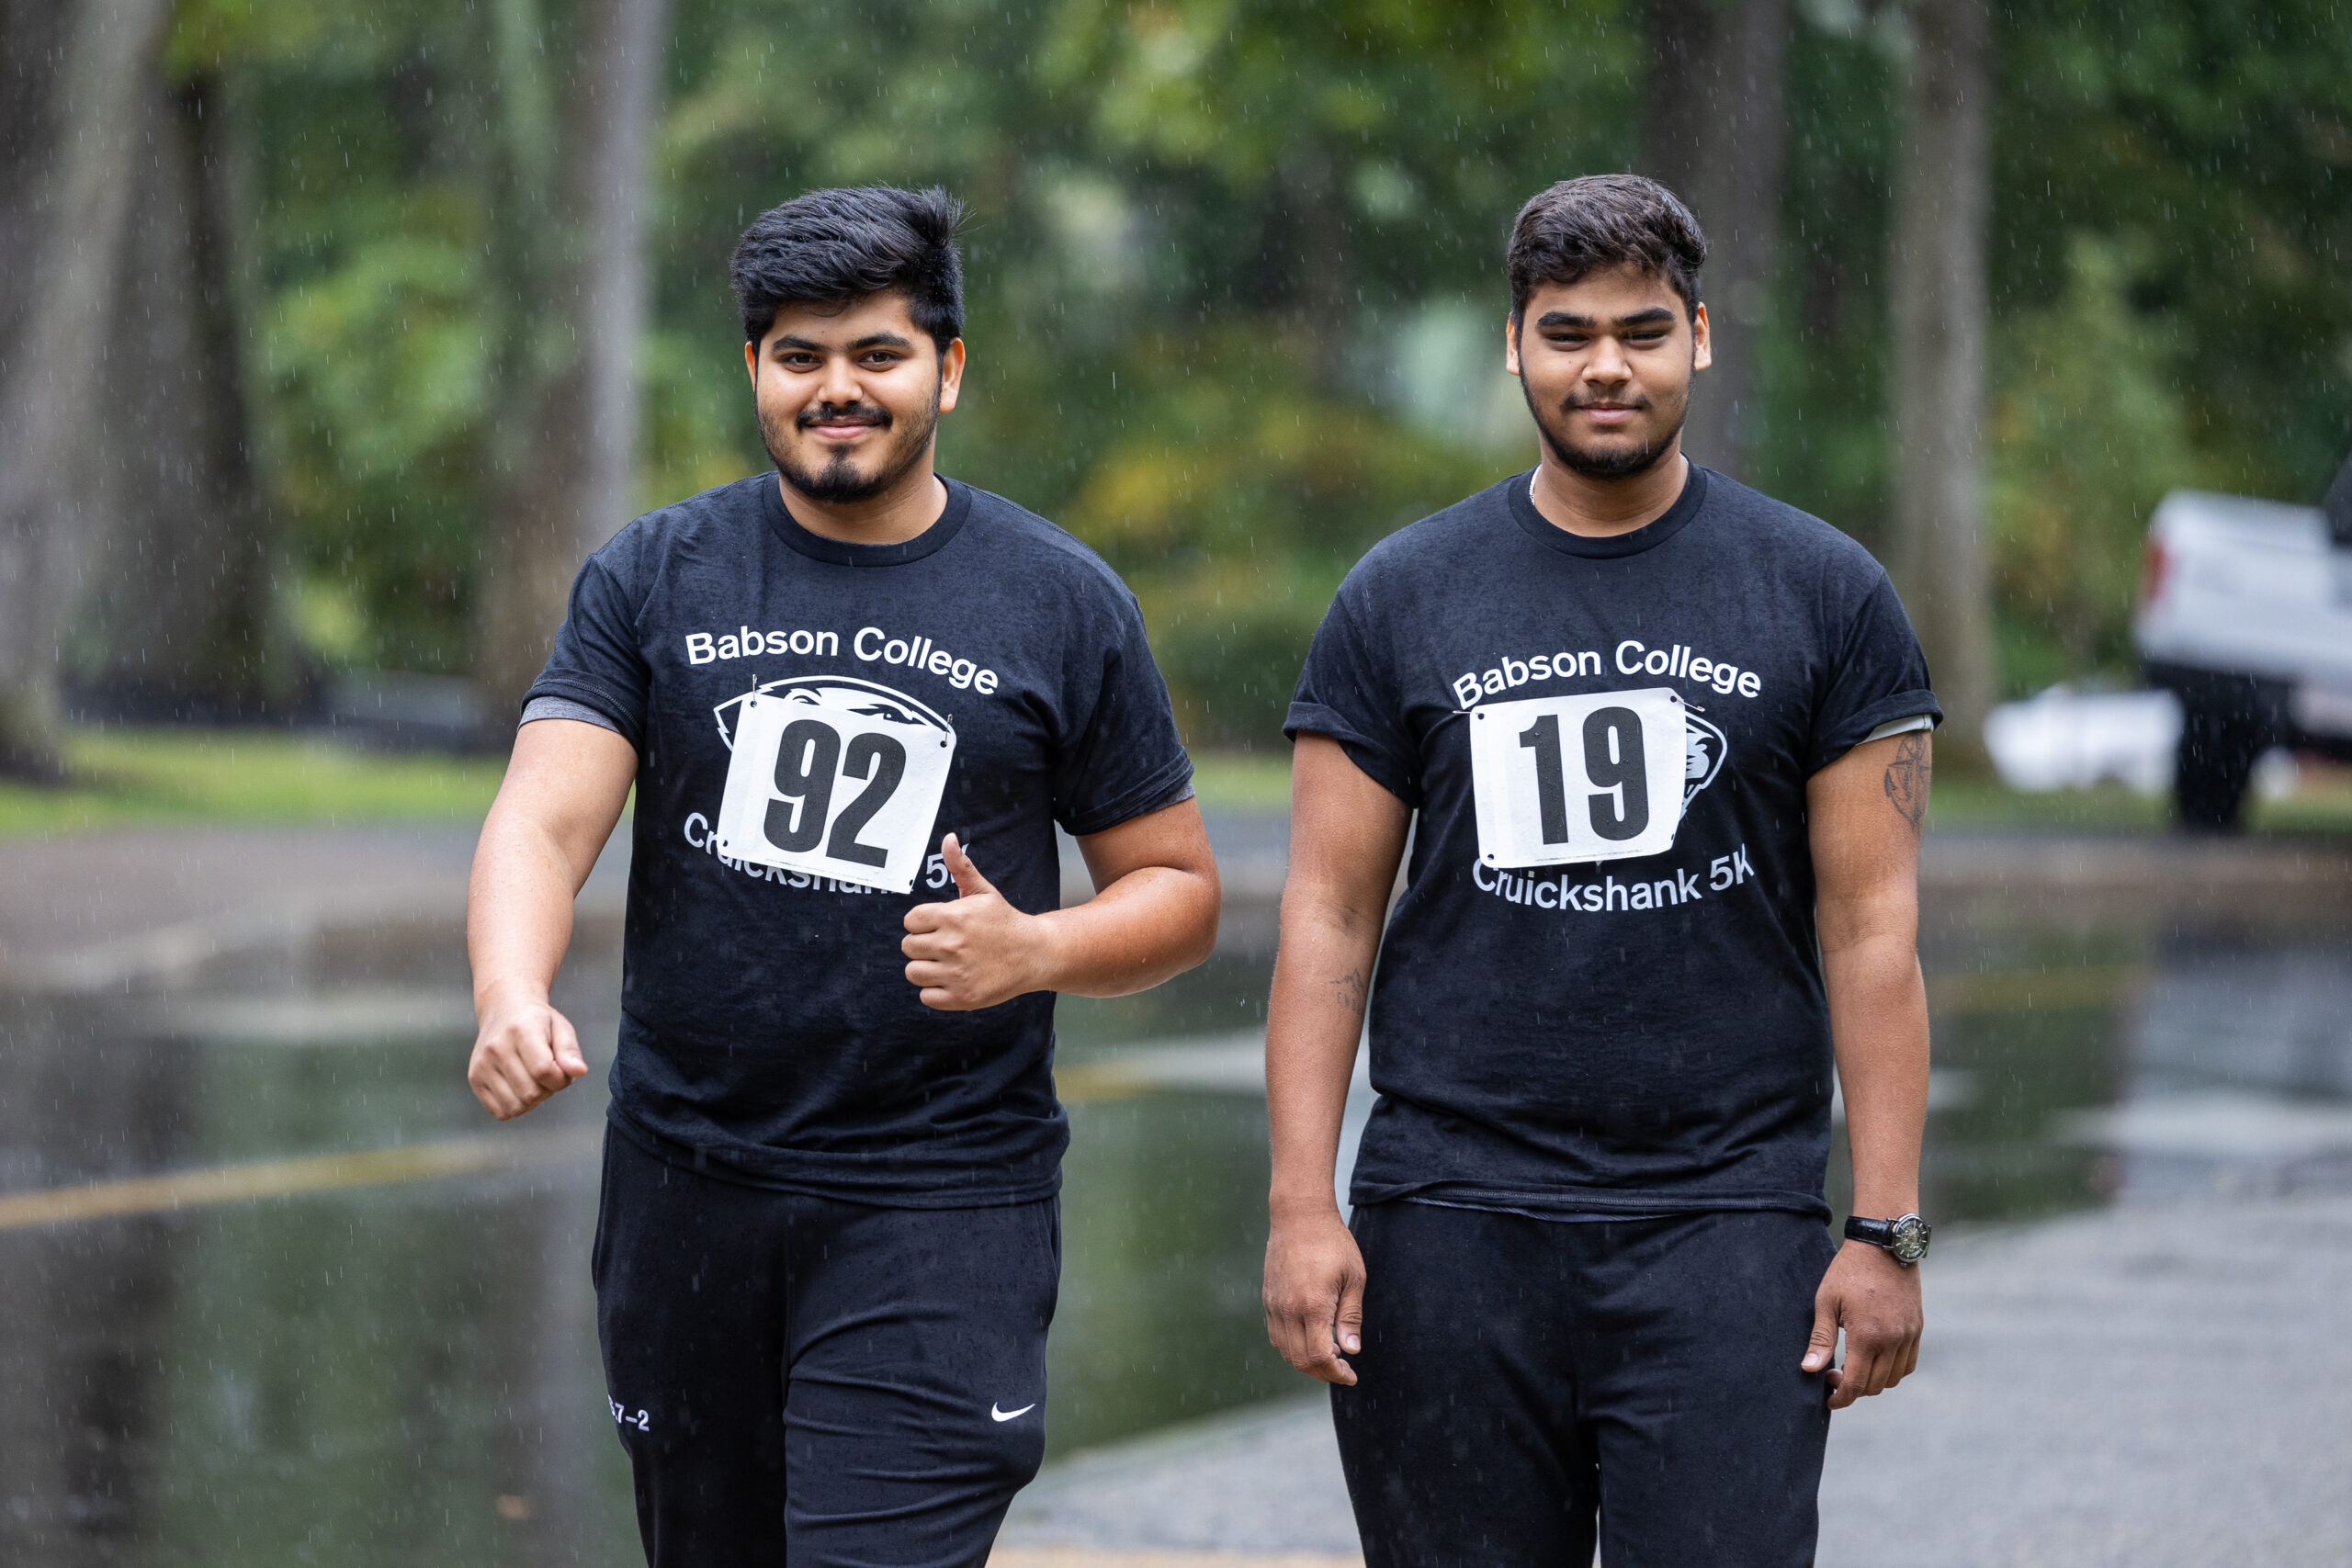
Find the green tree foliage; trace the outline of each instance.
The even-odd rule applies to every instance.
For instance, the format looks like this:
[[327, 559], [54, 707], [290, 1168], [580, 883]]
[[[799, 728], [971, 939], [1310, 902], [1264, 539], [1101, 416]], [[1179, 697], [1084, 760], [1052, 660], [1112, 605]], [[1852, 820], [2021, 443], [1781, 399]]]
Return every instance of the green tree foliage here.
[[[1102, 550], [1137, 589], [1195, 741], [1270, 741], [1306, 638], [1345, 568], [1378, 536], [1530, 460], [1525, 415], [1499, 366], [1502, 237], [1516, 205], [1552, 178], [1634, 164], [1647, 46], [1632, 0], [1324, 1], [677, 0], [665, 73], [639, 501], [651, 506], [764, 464], [742, 386], [724, 261], [737, 231], [761, 208], [822, 183], [945, 184], [969, 202], [971, 378], [945, 436], [944, 466], [1055, 517]], [[2351, 423], [2352, 13], [2322, 1], [2015, 0], [1998, 12], [1990, 513], [2012, 685], [2122, 666], [2135, 541], [2153, 497], [2179, 479], [2306, 500], [2341, 456]], [[571, 27], [574, 0], [184, 0], [173, 48], [228, 73], [252, 148], [266, 285], [257, 318], [273, 497], [299, 565], [313, 638], [356, 662], [461, 672], [483, 524], [512, 452], [499, 424], [502, 393], [539, 310], [513, 128], [560, 80], [523, 81], [500, 22]], [[1760, 352], [1760, 482], [1878, 546], [1887, 505], [1886, 267], [1899, 7], [1804, 0], [1789, 52], [1789, 155], [1781, 260]]]
[[2063, 677], [2130, 667], [2128, 624], [2148, 515], [2168, 489], [2199, 481], [2205, 467], [2188, 440], [2188, 412], [2167, 363], [2176, 335], [2168, 320], [2132, 310], [2123, 289], [2131, 269], [2117, 245], [2081, 233], [2075, 241], [2062, 294], [2041, 309], [2018, 312], [2002, 324], [1997, 350], [2007, 373], [1992, 411], [1987, 503], [2005, 671], [2011, 695], [2023, 695]]
[[485, 167], [494, 87], [474, 72], [483, 51], [481, 17], [462, 0], [349, 6], [327, 0], [204, 0], [183, 6], [170, 51], [187, 62], [229, 73], [254, 158], [264, 295], [254, 327], [270, 431], [271, 482], [300, 579], [293, 604], [300, 625], [324, 651], [364, 665], [456, 673], [467, 668], [465, 600], [471, 582], [476, 526], [490, 489], [492, 391], [500, 303], [492, 289], [492, 217]]
[[1790, 52], [1786, 103], [1791, 118], [1779, 297], [1767, 317], [1758, 413], [1767, 434], [1756, 449], [1757, 484], [1832, 522], [1873, 548], [1884, 548], [1887, 475], [1887, 259], [1898, 111], [1887, 36], [1860, 24], [1859, 10], [1849, 27], [1802, 26]]
[[2324, 0], [2265, 0], [2250, 5], [2089, 6], [2075, 0], [2031, 0], [2008, 11], [1996, 155], [1996, 317], [2004, 352], [1996, 363], [1991, 513], [2008, 685], [2016, 692], [2054, 678], [2129, 669], [2128, 620], [2146, 515], [2166, 489], [2182, 483], [2301, 502], [2314, 501], [2352, 445], [2352, 12]]
[[2012, 7], [2004, 41], [1995, 258], [1996, 310], [2032, 310], [2065, 292], [2079, 232], [2116, 242], [2120, 288], [2134, 313], [2175, 322], [2164, 370], [2188, 408], [2189, 438], [2229, 488], [2298, 501], [2314, 501], [2352, 441], [2352, 10], [2330, 0], [2256, 0], [2247, 4], [2090, 5], [2080, 0], [2025, 0]]

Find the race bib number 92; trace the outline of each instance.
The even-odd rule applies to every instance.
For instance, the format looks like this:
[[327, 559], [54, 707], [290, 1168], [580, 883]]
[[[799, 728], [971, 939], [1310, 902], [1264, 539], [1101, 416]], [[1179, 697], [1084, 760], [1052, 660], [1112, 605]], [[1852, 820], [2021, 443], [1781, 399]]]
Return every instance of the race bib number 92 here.
[[1673, 844], [1685, 799], [1686, 709], [1677, 691], [1662, 687], [1634, 691], [1536, 698], [1479, 705], [1470, 715], [1470, 742], [1479, 854], [1485, 865], [1514, 869], [1642, 857], [1662, 852]]
[[737, 859], [900, 893], [909, 892], [927, 853], [953, 757], [956, 733], [943, 724], [905, 721], [890, 706], [827, 690], [806, 694], [752, 694], [736, 705], [731, 759], [716, 829], [718, 852]]

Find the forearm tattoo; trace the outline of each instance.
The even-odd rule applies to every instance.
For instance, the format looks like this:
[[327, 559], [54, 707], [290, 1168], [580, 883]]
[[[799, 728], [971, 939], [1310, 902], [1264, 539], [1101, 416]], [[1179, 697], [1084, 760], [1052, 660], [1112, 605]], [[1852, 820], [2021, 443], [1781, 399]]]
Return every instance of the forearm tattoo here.
[[1893, 807], [1915, 830], [1920, 829], [1928, 802], [1932, 764], [1924, 733], [1915, 732], [1900, 736], [1894, 758], [1886, 769], [1883, 780], [1883, 791]]
[[1363, 1015], [1365, 1005], [1365, 987], [1359, 973], [1352, 971], [1332, 984], [1335, 998], [1341, 1007], [1359, 1016]]

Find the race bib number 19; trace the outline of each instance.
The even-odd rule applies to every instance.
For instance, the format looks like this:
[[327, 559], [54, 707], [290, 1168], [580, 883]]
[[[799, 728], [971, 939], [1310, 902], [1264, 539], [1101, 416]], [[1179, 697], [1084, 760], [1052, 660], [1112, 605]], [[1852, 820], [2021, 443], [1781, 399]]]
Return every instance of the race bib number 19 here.
[[900, 721], [876, 713], [754, 693], [736, 707], [731, 759], [716, 829], [719, 852], [741, 860], [900, 893], [909, 892], [929, 850], [956, 743], [953, 728]]
[[1483, 705], [1472, 710], [1469, 722], [1476, 826], [1481, 862], [1497, 868], [1524, 868], [1648, 856], [1672, 847], [1685, 798], [1686, 712], [1679, 694], [1669, 687], [1531, 699]]

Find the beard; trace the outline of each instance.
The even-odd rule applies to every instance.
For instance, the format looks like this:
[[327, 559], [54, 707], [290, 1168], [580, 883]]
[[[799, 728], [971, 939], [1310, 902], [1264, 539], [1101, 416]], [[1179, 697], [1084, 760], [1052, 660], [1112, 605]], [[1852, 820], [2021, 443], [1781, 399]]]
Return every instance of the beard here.
[[[864, 502], [888, 491], [903, 479], [922, 459], [936, 431], [940, 412], [940, 394], [936, 387], [930, 403], [901, 430], [889, 412], [871, 403], [844, 406], [820, 404], [803, 412], [789, 427], [762, 412], [759, 420], [763, 446], [784, 479], [794, 490], [814, 501], [831, 504]], [[789, 433], [830, 418], [861, 417], [889, 436], [871, 471], [861, 471], [848, 452], [835, 452], [821, 468], [813, 468], [797, 459]]]
[[[1562, 431], [1555, 429], [1522, 378], [1521, 392], [1544, 445], [1564, 467], [1583, 478], [1602, 481], [1625, 479], [1650, 470], [1671, 450], [1688, 418], [1688, 394], [1671, 422], [1653, 440], [1634, 446], [1591, 448], [1577, 446]], [[1565, 406], [1562, 412], [1577, 406], [1572, 402]]]

